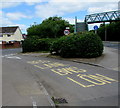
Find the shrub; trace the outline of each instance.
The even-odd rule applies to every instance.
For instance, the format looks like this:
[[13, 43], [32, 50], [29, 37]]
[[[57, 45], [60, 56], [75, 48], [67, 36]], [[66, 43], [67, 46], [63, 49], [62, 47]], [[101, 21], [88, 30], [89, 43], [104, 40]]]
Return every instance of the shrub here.
[[[62, 38], [62, 40], [61, 38], [54, 43], [53, 42], [52, 47], [56, 48], [55, 47], [55, 45], [59, 44], [61, 44], [57, 46], [59, 47], [56, 46], [57, 52], [59, 49], [59, 55], [63, 57], [87, 57], [85, 58], [97, 57], [101, 55], [103, 51], [103, 44], [99, 36], [98, 36], [92, 32], [83, 32], [85, 33], [80, 33], [75, 35], [69, 36], [65, 37], [67, 38]], [[62, 41], [61, 43], [60, 40]]]
[[50, 46], [52, 42], [52, 39], [45, 38], [47, 39], [43, 38], [45, 39], [39, 39], [38, 42], [37, 46], [38, 46], [39, 51], [49, 51]]
[[37, 48], [33, 46], [35, 46], [34, 42], [37, 42], [34, 40], [34, 41], [32, 40], [34, 39], [28, 38], [26, 39], [22, 42], [22, 51], [25, 52], [31, 52], [37, 50]]
[[49, 51], [49, 50], [51, 43], [55, 40], [53, 39], [45, 38], [47, 39], [43, 38], [44, 39], [32, 38], [34, 37], [30, 38], [32, 37], [25, 39], [25, 40], [22, 45], [23, 51], [24, 52], [28, 52], [41, 51]]
[[67, 37], [65, 36], [64, 36], [60, 38], [55, 40], [51, 45], [50, 48], [50, 52], [52, 55], [53, 51], [57, 56], [60, 52], [60, 50], [64, 42]]

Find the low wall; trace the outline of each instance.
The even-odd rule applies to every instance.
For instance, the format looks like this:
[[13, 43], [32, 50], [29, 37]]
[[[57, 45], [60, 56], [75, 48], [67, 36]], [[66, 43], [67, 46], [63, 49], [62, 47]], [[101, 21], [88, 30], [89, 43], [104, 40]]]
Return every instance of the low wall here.
[[4, 49], [13, 48], [17, 48], [21, 47], [21, 43], [19, 42], [16, 42], [12, 43], [4, 43], [0, 44], [0, 49]]

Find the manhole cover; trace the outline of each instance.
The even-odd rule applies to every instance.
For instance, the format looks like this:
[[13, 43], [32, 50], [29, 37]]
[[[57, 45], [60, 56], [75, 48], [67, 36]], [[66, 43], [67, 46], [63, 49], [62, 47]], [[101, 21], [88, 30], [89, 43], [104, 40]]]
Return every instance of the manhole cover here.
[[68, 103], [66, 99], [64, 98], [56, 98], [52, 97], [52, 101], [53, 100], [55, 104], [63, 104]]

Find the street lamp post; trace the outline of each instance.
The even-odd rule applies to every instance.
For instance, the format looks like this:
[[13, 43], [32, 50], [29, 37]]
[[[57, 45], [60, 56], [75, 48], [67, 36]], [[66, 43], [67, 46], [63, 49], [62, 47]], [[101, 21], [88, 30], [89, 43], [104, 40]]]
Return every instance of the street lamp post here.
[[105, 23], [104, 21], [105, 29], [105, 41], [107, 41], [107, 28], [105, 24]]

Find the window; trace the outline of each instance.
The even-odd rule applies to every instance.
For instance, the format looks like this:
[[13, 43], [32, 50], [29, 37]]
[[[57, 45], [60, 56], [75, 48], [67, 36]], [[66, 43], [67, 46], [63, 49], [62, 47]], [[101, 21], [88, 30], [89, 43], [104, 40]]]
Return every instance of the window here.
[[9, 37], [12, 36], [8, 34], [7, 36]]
[[0, 37], [3, 37], [3, 35], [0, 35]]

